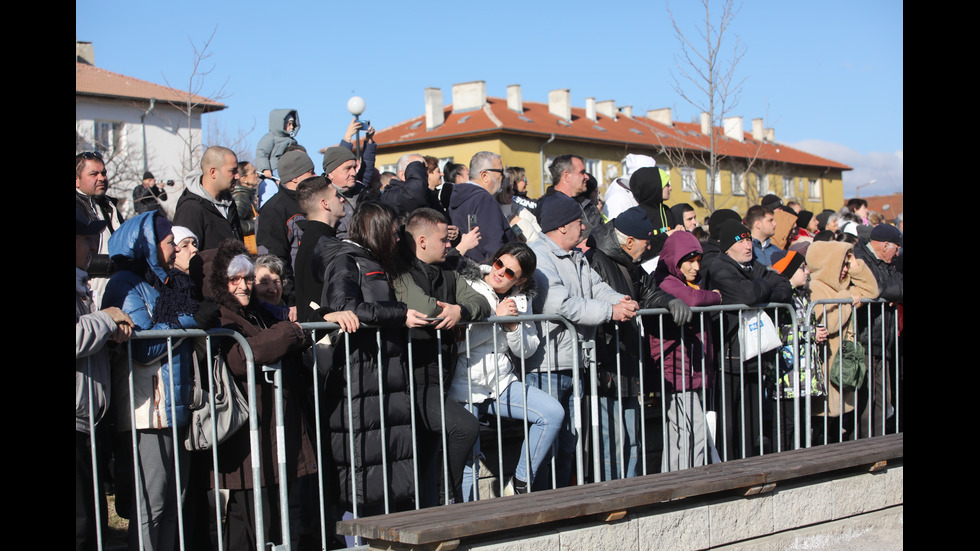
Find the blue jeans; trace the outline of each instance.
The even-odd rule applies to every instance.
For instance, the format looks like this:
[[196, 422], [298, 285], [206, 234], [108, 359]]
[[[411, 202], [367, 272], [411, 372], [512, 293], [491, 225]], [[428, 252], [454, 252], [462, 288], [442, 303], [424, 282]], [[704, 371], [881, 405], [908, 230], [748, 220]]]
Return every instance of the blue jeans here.
[[[598, 396], [601, 453], [603, 460], [603, 481], [634, 477], [638, 475], [638, 460], [640, 453], [639, 439], [640, 433], [639, 401], [637, 397], [625, 397], [620, 401], [617, 396]], [[620, 403], [622, 407], [621, 427], [619, 421], [619, 413]], [[620, 463], [620, 449], [623, 453], [623, 463]]]
[[[564, 487], [569, 485], [575, 457], [578, 435], [573, 426], [574, 402], [582, 396], [574, 396], [573, 380], [570, 369], [565, 371], [553, 371], [549, 374], [545, 372], [541, 373], [527, 373], [525, 383], [529, 388], [535, 387], [549, 394], [561, 404], [565, 411], [564, 421], [558, 435], [557, 444], [557, 451], [554, 455], [556, 460], [555, 487]], [[545, 489], [551, 486], [550, 482], [543, 478], [532, 488], [536, 490]], [[550, 465], [545, 465], [542, 472], [547, 471]], [[579, 383], [580, 393], [583, 386]]]
[[[516, 479], [530, 483], [541, 465], [548, 455], [561, 427], [564, 414], [561, 404], [546, 393], [536, 388], [527, 387], [527, 403], [525, 407], [524, 386], [520, 381], [515, 381], [502, 391], [497, 400], [490, 400], [471, 406], [475, 415], [496, 415], [499, 409], [500, 418], [524, 420], [525, 412], [530, 426], [527, 439], [523, 444], [514, 475]], [[464, 469], [462, 491], [464, 501], [474, 500], [473, 489], [474, 478], [472, 457], [480, 457], [480, 443], [478, 439], [473, 448], [473, 454]], [[530, 479], [528, 473], [528, 457], [530, 457]]]

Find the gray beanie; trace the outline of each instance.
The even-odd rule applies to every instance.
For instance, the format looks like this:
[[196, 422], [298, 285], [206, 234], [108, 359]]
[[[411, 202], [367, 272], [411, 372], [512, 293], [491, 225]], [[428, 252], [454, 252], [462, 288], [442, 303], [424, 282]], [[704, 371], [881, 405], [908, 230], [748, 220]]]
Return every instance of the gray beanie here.
[[310, 158], [305, 152], [297, 150], [285, 152], [280, 158], [278, 165], [278, 171], [281, 183], [286, 184], [301, 175], [315, 170], [315, 166]]
[[351, 160], [356, 160], [356, 158], [350, 149], [340, 146], [333, 146], [326, 149], [323, 160], [323, 165], [324, 174], [327, 175], [344, 163]]

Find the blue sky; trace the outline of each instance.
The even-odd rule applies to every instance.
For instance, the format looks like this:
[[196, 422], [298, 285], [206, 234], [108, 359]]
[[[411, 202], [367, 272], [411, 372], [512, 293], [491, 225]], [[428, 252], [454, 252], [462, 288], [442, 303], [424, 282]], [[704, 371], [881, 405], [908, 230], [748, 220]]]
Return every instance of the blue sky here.
[[[664, 1], [543, 2], [502, 0], [485, 4], [439, 1], [398, 2], [254, 1], [225, 2], [172, 0], [165, 3], [77, 0], [76, 5], [76, 40], [93, 42], [97, 67], [184, 89], [191, 74], [194, 52], [214, 32], [202, 93], [210, 96], [222, 89], [228, 109], [212, 116], [228, 137], [245, 131], [252, 148], [268, 129], [268, 111], [286, 107], [299, 109], [302, 127], [297, 139], [313, 150], [338, 142], [350, 120], [345, 103], [353, 94], [365, 98], [365, 116], [379, 129], [422, 113], [425, 87], [440, 87], [448, 105], [453, 84], [484, 79], [490, 96], [505, 97], [508, 84], [521, 84], [524, 100], [546, 102], [549, 89], [570, 88], [574, 107], [583, 107], [587, 96], [633, 106], [635, 113], [672, 106], [675, 120], [693, 121], [699, 111], [684, 101], [673, 89], [679, 48]], [[729, 113], [749, 119], [764, 117], [776, 140], [855, 167], [845, 175], [845, 196], [874, 178], [879, 182], [861, 189], [862, 196], [903, 192], [903, 2], [882, 0], [802, 2], [745, 0], [728, 33], [733, 46], [736, 34], [746, 50], [735, 72], [743, 82], [739, 104]], [[681, 27], [691, 36], [705, 15], [700, 3], [688, 0], [670, 6]]]

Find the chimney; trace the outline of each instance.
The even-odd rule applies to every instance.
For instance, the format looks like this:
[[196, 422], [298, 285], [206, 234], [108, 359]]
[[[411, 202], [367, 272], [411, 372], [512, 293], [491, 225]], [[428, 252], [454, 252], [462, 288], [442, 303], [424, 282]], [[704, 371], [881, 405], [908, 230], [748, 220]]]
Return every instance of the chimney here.
[[454, 84], [452, 89], [453, 111], [455, 113], [480, 109], [486, 104], [486, 85], [485, 81], [473, 81], [473, 82]]
[[521, 86], [517, 84], [507, 86], [507, 107], [512, 110], [523, 115], [523, 108], [521, 90]]
[[648, 110], [646, 115], [649, 119], [667, 126], [672, 126], [672, 112], [671, 108], [660, 108], [662, 109]]
[[773, 128], [769, 128], [764, 130], [764, 137], [766, 141], [770, 142], [775, 143], [774, 134], [774, 130]]
[[700, 121], [701, 125], [701, 133], [705, 135], [710, 135], [712, 130], [712, 122], [710, 117], [707, 112], [702, 112]]
[[633, 111], [632, 106], [624, 106], [618, 109], [620, 113], [629, 118], [633, 118]]
[[596, 102], [596, 109], [597, 113], [609, 118], [614, 119], [616, 118], [615, 100], [605, 100]]
[[549, 113], [558, 117], [566, 121], [571, 121], [570, 89], [558, 89], [549, 91], [548, 99]]
[[597, 122], [596, 101], [594, 97], [586, 98], [586, 118], [593, 121], [593, 122]]
[[764, 122], [762, 118], [753, 118], [752, 121], [752, 132], [753, 138], [757, 141], [763, 141], [764, 137]]
[[95, 67], [94, 48], [91, 42], [82, 42], [76, 41], [76, 62], [84, 63]]
[[743, 121], [742, 117], [728, 117], [723, 120], [725, 134], [728, 138], [743, 142], [744, 142], [744, 134]]
[[426, 88], [424, 92], [425, 98], [425, 114], [426, 130], [428, 131], [438, 127], [444, 123], [445, 119], [443, 108], [443, 100], [442, 93], [440, 88]]

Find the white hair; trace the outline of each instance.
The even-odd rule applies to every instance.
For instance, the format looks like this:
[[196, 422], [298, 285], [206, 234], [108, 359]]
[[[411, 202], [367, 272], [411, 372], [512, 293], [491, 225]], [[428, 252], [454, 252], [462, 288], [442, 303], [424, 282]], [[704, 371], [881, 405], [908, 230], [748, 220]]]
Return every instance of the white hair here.
[[230, 278], [237, 276], [246, 276], [254, 274], [254, 264], [248, 255], [244, 254], [239, 254], [230, 261], [228, 265], [226, 276]]

